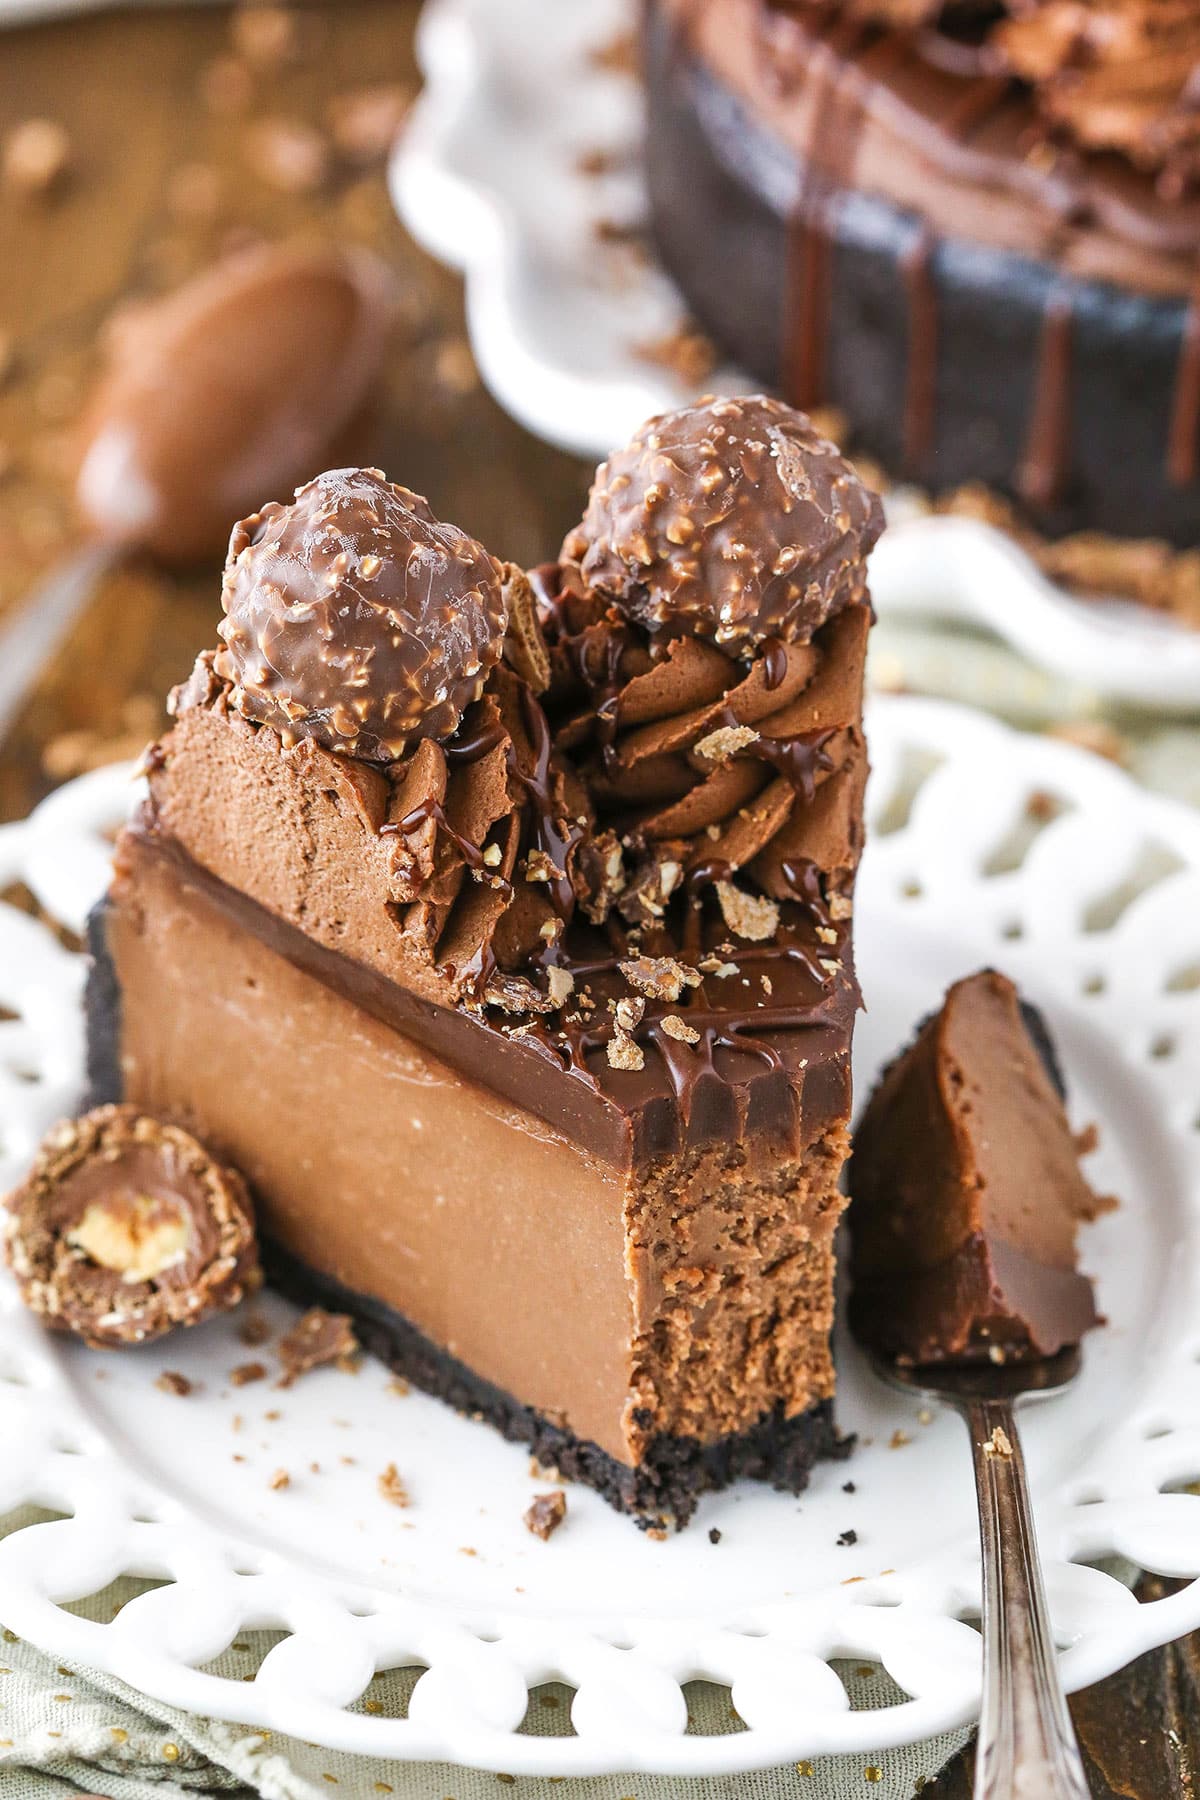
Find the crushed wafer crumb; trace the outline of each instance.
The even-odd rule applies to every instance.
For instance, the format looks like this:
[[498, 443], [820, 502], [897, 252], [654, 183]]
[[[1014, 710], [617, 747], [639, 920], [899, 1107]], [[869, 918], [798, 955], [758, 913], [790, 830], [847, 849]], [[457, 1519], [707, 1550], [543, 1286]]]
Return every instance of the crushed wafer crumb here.
[[757, 741], [760, 734], [751, 727], [743, 725], [720, 727], [701, 739], [694, 746], [695, 754], [708, 761], [724, 762]]
[[697, 386], [705, 382], [718, 366], [719, 356], [713, 341], [693, 324], [685, 323], [661, 337], [634, 344], [634, 353], [640, 360], [666, 369], [687, 386]]
[[291, 1478], [287, 1470], [281, 1467], [274, 1472], [269, 1481], [269, 1487], [273, 1490], [278, 1491], [289, 1487]]
[[42, 197], [57, 187], [69, 170], [72, 158], [72, 146], [69, 134], [60, 122], [45, 118], [29, 118], [14, 125], [4, 137], [0, 158], [4, 183], [12, 192], [25, 197]]
[[292, 15], [284, 6], [263, 3], [239, 6], [231, 16], [230, 27], [234, 50], [248, 63], [263, 68], [274, 68], [292, 59], [297, 49], [296, 23]]
[[186, 1397], [194, 1391], [194, 1385], [191, 1380], [178, 1371], [164, 1370], [156, 1380], [155, 1385], [159, 1390], [179, 1397]]
[[778, 904], [767, 897], [748, 894], [729, 880], [716, 882], [718, 899], [725, 922], [736, 935], [751, 942], [770, 940], [778, 930], [780, 915]]
[[378, 1489], [383, 1499], [390, 1504], [399, 1508], [406, 1508], [409, 1504], [409, 1496], [406, 1486], [399, 1474], [395, 1463], [389, 1463], [377, 1480]]
[[571, 971], [561, 967], [553, 966], [547, 971], [548, 993], [551, 1003], [555, 1009], [563, 1006], [574, 990], [574, 976]]
[[642, 1020], [645, 1012], [645, 1000], [639, 997], [623, 997], [615, 1002], [613, 1010], [616, 1024], [619, 1031], [628, 1034], [634, 1032]]
[[523, 1517], [526, 1527], [534, 1535], [544, 1541], [548, 1540], [566, 1518], [567, 1504], [565, 1493], [560, 1489], [535, 1496]]
[[301, 120], [267, 116], [256, 121], [247, 132], [245, 150], [247, 160], [260, 180], [277, 191], [290, 194], [304, 194], [312, 192], [324, 183], [328, 170], [328, 148], [321, 134]]
[[985, 1457], [1007, 1460], [1011, 1459], [1014, 1453], [1012, 1442], [1002, 1427], [996, 1426], [982, 1447]]
[[677, 1015], [668, 1014], [660, 1022], [662, 1030], [673, 1039], [690, 1044], [699, 1043], [700, 1033]]
[[229, 1379], [232, 1386], [239, 1388], [265, 1378], [268, 1372], [266, 1366], [260, 1362], [254, 1361], [239, 1365], [230, 1372]]
[[339, 154], [362, 165], [381, 160], [387, 155], [405, 120], [413, 99], [412, 91], [401, 85], [378, 84], [366, 86], [333, 96], [326, 110], [326, 118], [331, 138]]
[[644, 1052], [631, 1036], [617, 1029], [606, 1047], [607, 1059], [610, 1067], [620, 1070], [639, 1071], [645, 1067]]
[[705, 974], [712, 974], [715, 978], [723, 980], [740, 974], [739, 965], [732, 961], [723, 960], [719, 957], [710, 955], [702, 958], [698, 966]]
[[550, 856], [544, 851], [538, 848], [531, 848], [526, 857], [525, 868], [525, 879], [531, 883], [548, 883], [562, 878], [563, 871], [556, 866]]
[[1129, 742], [1109, 724], [1098, 720], [1078, 720], [1059, 723], [1049, 728], [1047, 735], [1080, 748], [1118, 765], [1123, 765], [1129, 757]]
[[672, 958], [643, 956], [619, 962], [621, 975], [641, 994], [670, 1003], [678, 1001], [685, 988], [699, 986], [700, 976], [695, 969], [689, 968]]
[[329, 1313], [317, 1306], [306, 1312], [280, 1341], [278, 1351], [283, 1373], [277, 1385], [282, 1388], [290, 1387], [298, 1378], [316, 1368], [331, 1363], [343, 1366], [353, 1361], [359, 1349], [351, 1321], [347, 1316]]

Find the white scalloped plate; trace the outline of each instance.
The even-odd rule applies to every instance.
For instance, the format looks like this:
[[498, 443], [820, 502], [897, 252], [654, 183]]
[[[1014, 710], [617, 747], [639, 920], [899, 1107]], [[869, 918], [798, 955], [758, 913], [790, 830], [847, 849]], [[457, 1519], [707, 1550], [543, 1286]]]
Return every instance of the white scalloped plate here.
[[[569, 451], [598, 460], [623, 441], [646, 416], [694, 397], [675, 376], [636, 354], [676, 328], [685, 308], [675, 287], [642, 249], [596, 233], [599, 220], [637, 226], [648, 214], [641, 167], [641, 97], [632, 79], [597, 64], [592, 53], [634, 25], [635, 0], [579, 0], [549, 8], [543, 0], [429, 0], [419, 21], [418, 50], [426, 84], [392, 164], [392, 194], [406, 226], [429, 251], [465, 274], [471, 342], [484, 379], [500, 403], [528, 429]], [[915, 517], [901, 493], [889, 505], [893, 524], [872, 559], [872, 593], [880, 613], [932, 615], [989, 629], [1039, 666], [1113, 697], [1167, 711], [1200, 709], [1200, 634], [1131, 604], [1079, 600], [1050, 582], [1010, 539], [975, 520]], [[617, 167], [601, 178], [581, 173], [579, 157], [598, 148], [611, 152]], [[706, 388], [745, 392], [748, 378], [727, 367], [706, 378]]]
[[[686, 1533], [655, 1543], [585, 1490], [570, 1488], [567, 1524], [545, 1545], [526, 1533], [520, 1517], [537, 1487], [523, 1452], [422, 1395], [396, 1396], [382, 1367], [318, 1372], [282, 1395], [265, 1383], [232, 1391], [227, 1373], [248, 1356], [227, 1320], [156, 1346], [105, 1356], [42, 1334], [0, 1279], [0, 1512], [28, 1501], [69, 1517], [20, 1530], [0, 1543], [0, 1611], [6, 1624], [63, 1660], [103, 1668], [162, 1701], [376, 1756], [451, 1760], [520, 1773], [736, 1771], [833, 1751], [877, 1751], [971, 1719], [978, 1700], [978, 1573], [968, 1448], [953, 1416], [928, 1419], [875, 1382], [850, 1343], [839, 1345], [840, 1419], [862, 1438], [850, 1464], [823, 1466], [800, 1501], [749, 1483], [705, 1500]], [[1123, 1203], [1086, 1233], [1084, 1252], [1111, 1324], [1092, 1339], [1077, 1389], [1030, 1412], [1026, 1429], [1048, 1585], [1068, 1684], [1089, 1684], [1147, 1647], [1200, 1625], [1200, 1582], [1150, 1605], [1090, 1564], [1114, 1555], [1173, 1577], [1200, 1576], [1200, 1497], [1177, 1491], [1200, 1476], [1200, 817], [1143, 793], [1108, 764], [943, 703], [892, 698], [871, 703], [871, 841], [861, 878], [857, 933], [868, 1012], [858, 1042], [860, 1091], [952, 978], [989, 962], [1010, 970], [1049, 1014], [1065, 1055], [1076, 1122], [1103, 1121], [1093, 1180]], [[46, 1122], [72, 1104], [80, 1081], [80, 960], [14, 907], [0, 903], [1, 1181], [16, 1178]], [[54, 916], [76, 929], [105, 880], [106, 833], [129, 804], [126, 771], [106, 769], [57, 792], [26, 823], [0, 828], [0, 885], [22, 878]], [[852, 1710], [831, 1660], [881, 1661], [910, 1699], [877, 1711]], [[686, 1736], [685, 1681], [728, 1683], [744, 1732]], [[570, 1738], [517, 1734], [530, 1688], [556, 1678], [576, 1689]], [[426, 1665], [403, 1720], [349, 1710], [378, 1668]], [[251, 1683], [217, 1679], [201, 1666], [255, 1627], [283, 1633]], [[65, 1609], [124, 1572], [164, 1583], [101, 1625]], [[381, 1500], [376, 1476], [395, 1461], [413, 1497], [403, 1513]], [[199, 1384], [186, 1400], [155, 1388], [164, 1367]], [[293, 1477], [286, 1492], [268, 1485], [281, 1466]], [[900, 798], [924, 775], [909, 810]]]

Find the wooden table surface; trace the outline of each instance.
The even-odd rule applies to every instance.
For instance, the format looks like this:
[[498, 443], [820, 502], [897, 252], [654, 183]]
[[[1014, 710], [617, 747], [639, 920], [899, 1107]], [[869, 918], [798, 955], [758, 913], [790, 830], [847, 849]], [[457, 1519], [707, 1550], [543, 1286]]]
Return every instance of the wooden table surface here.
[[[331, 0], [301, 7], [257, 31], [221, 7], [150, 8], [14, 29], [0, 36], [0, 141], [22, 122], [39, 116], [62, 124], [69, 140], [69, 167], [51, 191], [28, 193], [0, 186], [0, 626], [32, 584], [78, 543], [70, 502], [77, 423], [108, 323], [125, 305], [164, 292], [227, 248], [255, 237], [318, 236], [369, 243], [389, 259], [402, 281], [403, 301], [374, 432], [360, 455], [430, 497], [435, 510], [467, 527], [501, 555], [529, 564], [553, 553], [580, 506], [589, 470], [530, 438], [492, 403], [479, 384], [464, 334], [460, 284], [408, 241], [388, 204], [381, 157], [346, 145], [344, 119], [367, 85], [385, 87], [400, 104], [418, 85], [411, 48], [415, 0]], [[136, 565], [110, 574], [0, 747], [0, 818], [19, 816], [56, 782], [115, 756], [134, 754], [159, 728], [163, 696], [215, 634], [220, 560], [180, 575]], [[1074, 1702], [1096, 1796], [1194, 1800], [1200, 1775], [1200, 1643], [1200, 1637], [1151, 1655]], [[925, 1792], [958, 1797], [970, 1793], [969, 1755]]]

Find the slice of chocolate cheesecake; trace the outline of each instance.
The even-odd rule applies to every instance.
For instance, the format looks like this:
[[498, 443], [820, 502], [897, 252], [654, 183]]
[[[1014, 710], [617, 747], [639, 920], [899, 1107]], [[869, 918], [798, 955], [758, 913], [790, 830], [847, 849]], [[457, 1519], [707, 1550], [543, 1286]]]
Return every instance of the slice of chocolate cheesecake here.
[[883, 1076], [856, 1131], [850, 1170], [852, 1259], [851, 1323], [857, 1337], [887, 1357], [914, 1364], [967, 1359], [1002, 1361], [1049, 1356], [1078, 1341], [1098, 1321], [1091, 1284], [1076, 1266], [1077, 1226], [1103, 1209], [1079, 1169], [1079, 1148], [1066, 1118], [1062, 1075], [1044, 1023], [1005, 977], [989, 969], [959, 982]]
[[816, 1457], [839, 1451], [831, 1416], [832, 1248], [849, 1119], [851, 1030], [857, 1006], [850, 905], [861, 841], [863, 660], [869, 616], [863, 561], [881, 526], [878, 504], [805, 418], [772, 401], [708, 402], [650, 424], [598, 473], [585, 518], [556, 563], [527, 580], [374, 471], [335, 471], [235, 528], [223, 594], [222, 642], [173, 697], [174, 726], [148, 756], [149, 802], [117, 843], [113, 887], [93, 923], [90, 1040], [93, 1092], [173, 1116], [244, 1171], [256, 1198], [267, 1275], [289, 1293], [354, 1315], [360, 1340], [421, 1385], [500, 1429], [647, 1524], [688, 1519], [699, 1493], [748, 1473], [797, 1491]]

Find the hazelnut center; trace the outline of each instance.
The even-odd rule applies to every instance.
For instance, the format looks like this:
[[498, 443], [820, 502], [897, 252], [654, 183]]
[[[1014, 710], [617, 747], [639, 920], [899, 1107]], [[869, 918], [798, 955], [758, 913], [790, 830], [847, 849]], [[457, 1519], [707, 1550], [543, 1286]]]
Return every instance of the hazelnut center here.
[[126, 1196], [116, 1195], [90, 1203], [67, 1236], [68, 1245], [98, 1265], [120, 1275], [122, 1281], [132, 1284], [153, 1280], [186, 1258], [192, 1240], [188, 1211], [175, 1201], [137, 1192]]

